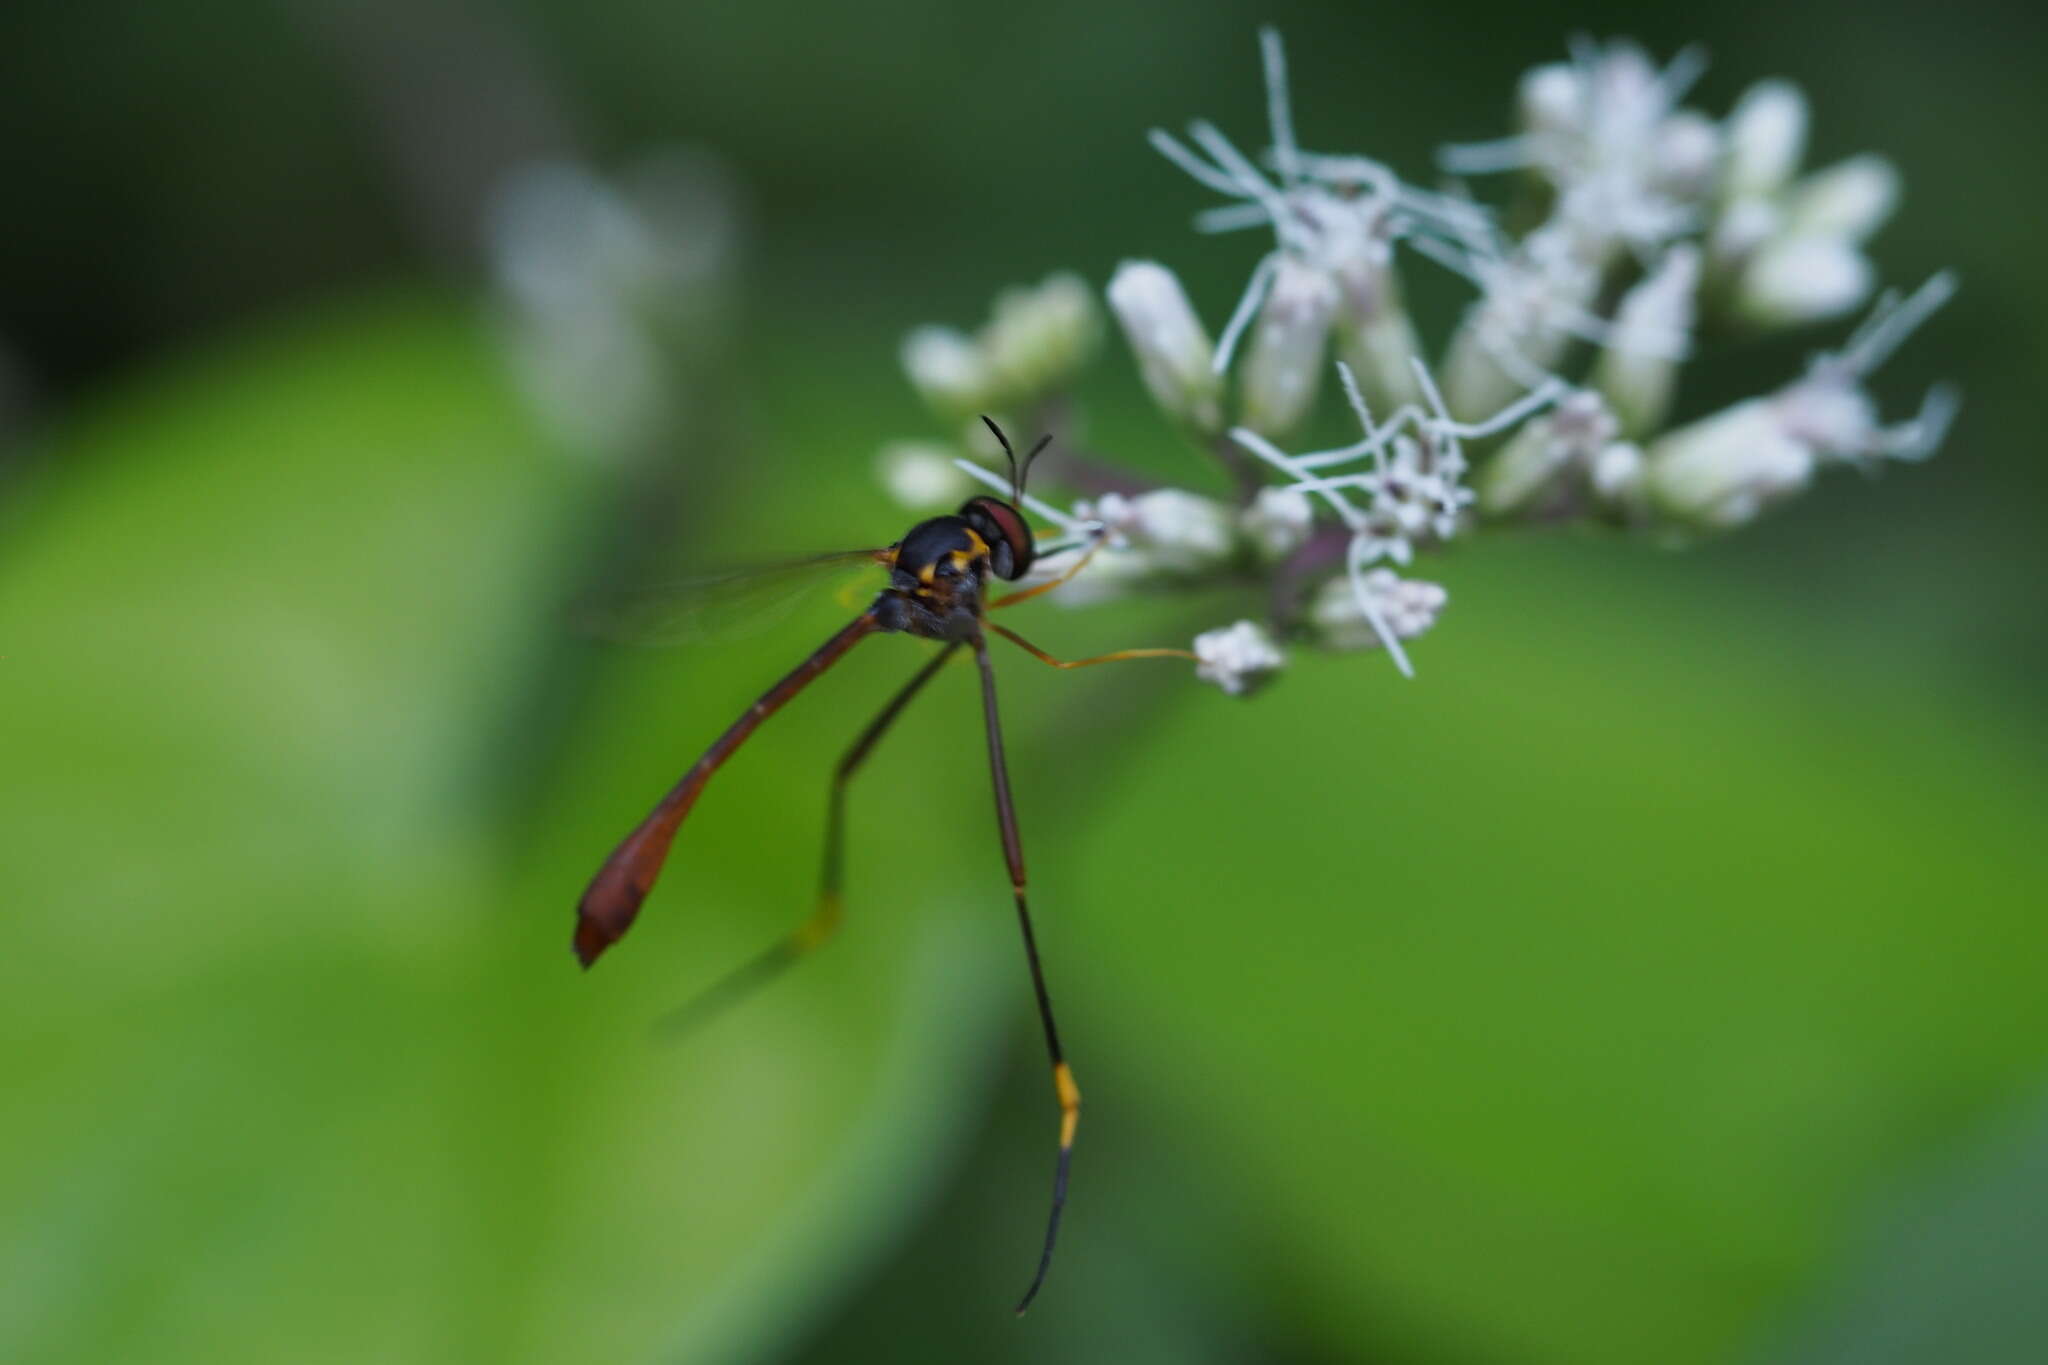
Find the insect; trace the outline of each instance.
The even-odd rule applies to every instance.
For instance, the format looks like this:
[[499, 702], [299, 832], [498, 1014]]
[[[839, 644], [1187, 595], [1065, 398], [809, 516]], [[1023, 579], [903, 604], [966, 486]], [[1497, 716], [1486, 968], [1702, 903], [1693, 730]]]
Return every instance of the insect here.
[[944, 645], [888, 702], [840, 758], [830, 784], [821, 888], [813, 914], [789, 934], [717, 985], [685, 1013], [756, 987], [829, 939], [841, 922], [846, 789], [853, 775], [919, 692], [961, 648], [971, 649], [978, 665], [996, 817], [1060, 1113], [1058, 1154], [1044, 1243], [1035, 1273], [1015, 1311], [1024, 1313], [1038, 1293], [1049, 1270], [1064, 1208], [1081, 1098], [1059, 1037], [1027, 901], [1025, 864], [1005, 760], [988, 636], [992, 631], [1052, 667], [1067, 669], [1137, 658], [1196, 658], [1180, 648], [1134, 649], [1070, 662], [1055, 658], [986, 615], [1037, 597], [1074, 577], [1103, 542], [1098, 535], [1056, 579], [1000, 596], [989, 596], [990, 578], [1014, 582], [1032, 568], [1037, 544], [1020, 507], [1030, 464], [1051, 440], [1044, 436], [1020, 462], [1001, 428], [983, 416], [1008, 457], [1012, 498], [970, 497], [955, 514], [921, 521], [893, 545], [866, 553], [889, 570], [889, 583], [862, 612], [758, 698], [705, 752], [601, 866], [578, 905], [573, 949], [586, 969], [630, 929], [667, 858], [676, 833], [713, 775], [768, 718], [871, 634], [901, 632]]

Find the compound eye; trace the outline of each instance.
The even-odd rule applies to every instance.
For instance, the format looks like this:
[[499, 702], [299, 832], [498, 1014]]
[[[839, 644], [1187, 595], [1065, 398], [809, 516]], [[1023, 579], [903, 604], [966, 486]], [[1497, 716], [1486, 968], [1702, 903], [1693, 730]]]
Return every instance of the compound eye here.
[[1011, 504], [985, 496], [972, 499], [962, 508], [962, 513], [991, 548], [990, 568], [1000, 579], [1013, 580], [1022, 576], [1030, 567], [1034, 557], [1031, 531], [1021, 515]]

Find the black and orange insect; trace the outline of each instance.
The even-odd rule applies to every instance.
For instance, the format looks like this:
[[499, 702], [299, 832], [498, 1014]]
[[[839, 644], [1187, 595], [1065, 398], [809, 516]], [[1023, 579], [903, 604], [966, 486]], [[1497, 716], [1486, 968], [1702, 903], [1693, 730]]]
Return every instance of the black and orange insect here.
[[765, 720], [869, 635], [897, 631], [944, 645], [885, 705], [842, 756], [831, 779], [820, 895], [811, 918], [696, 1002], [724, 1001], [763, 982], [827, 940], [841, 921], [845, 791], [852, 776], [911, 701], [961, 647], [971, 648], [978, 664], [996, 816], [1060, 1111], [1059, 1146], [1045, 1240], [1036, 1271], [1016, 1311], [1024, 1312], [1041, 1288], [1051, 1262], [1067, 1191], [1081, 1098], [1058, 1034], [1027, 903], [1025, 863], [1007, 774], [987, 632], [999, 635], [1050, 666], [1066, 669], [1126, 659], [1195, 656], [1179, 649], [1135, 649], [1071, 662], [1054, 658], [985, 615], [1039, 596], [1073, 577], [1101, 543], [1098, 537], [1059, 578], [991, 599], [988, 579], [1017, 580], [1033, 566], [1037, 543], [1020, 507], [1030, 463], [1051, 440], [1043, 437], [1020, 463], [1000, 427], [984, 416], [1009, 459], [1012, 499], [972, 496], [956, 514], [927, 519], [887, 548], [853, 553], [887, 566], [890, 581], [868, 607], [768, 690], [716, 740], [599, 869], [578, 906], [573, 948], [586, 969], [629, 930], [667, 857], [678, 829], [715, 773]]

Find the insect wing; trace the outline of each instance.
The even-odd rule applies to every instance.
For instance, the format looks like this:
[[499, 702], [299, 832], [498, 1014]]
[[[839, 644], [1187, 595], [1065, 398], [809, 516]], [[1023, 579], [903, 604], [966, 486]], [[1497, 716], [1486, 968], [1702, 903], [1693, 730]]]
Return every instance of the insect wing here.
[[872, 571], [888, 552], [874, 548], [834, 552], [674, 579], [648, 586], [594, 594], [571, 609], [571, 621], [579, 633], [612, 643], [659, 646], [749, 635], [767, 629], [788, 617], [800, 602], [828, 595], [836, 588], [854, 596], [881, 587]]

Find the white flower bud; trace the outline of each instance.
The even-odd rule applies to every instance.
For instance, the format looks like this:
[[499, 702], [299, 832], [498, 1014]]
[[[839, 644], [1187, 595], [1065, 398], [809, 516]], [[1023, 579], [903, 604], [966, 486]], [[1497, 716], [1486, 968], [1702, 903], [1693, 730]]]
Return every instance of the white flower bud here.
[[489, 246], [508, 354], [516, 376], [541, 415], [570, 446], [612, 462], [629, 460], [683, 411], [671, 372], [711, 342], [729, 297], [730, 268], [738, 249], [739, 223], [733, 193], [716, 164], [703, 154], [678, 147], [641, 160], [618, 184], [573, 164], [539, 164], [512, 175], [488, 207]]
[[1580, 389], [1567, 395], [1551, 411], [1528, 420], [1486, 466], [1478, 482], [1478, 505], [1484, 515], [1498, 517], [1533, 510], [1569, 471], [1587, 464], [1617, 436], [1618, 423], [1598, 392]]
[[1092, 294], [1085, 282], [1069, 272], [1051, 276], [1038, 286], [1008, 289], [998, 297], [991, 320], [979, 337], [980, 350], [1007, 397], [1014, 400], [1041, 395], [1064, 384], [1088, 361], [1099, 339], [1100, 321]]
[[1313, 506], [1308, 496], [1297, 489], [1268, 486], [1260, 489], [1252, 503], [1239, 514], [1240, 528], [1262, 560], [1271, 563], [1285, 558], [1305, 544], [1313, 527]]
[[1931, 278], [1909, 297], [1885, 299], [1852, 336], [1844, 350], [1815, 358], [1805, 375], [1772, 398], [1778, 420], [1789, 437], [1802, 443], [1820, 459], [1865, 463], [1884, 457], [1917, 461], [1932, 456], [1957, 412], [1960, 398], [1946, 385], [1930, 391], [1916, 417], [1890, 426], [1880, 423], [1876, 405], [1863, 383], [1904, 341], [1953, 296], [1956, 281], [1945, 273]]
[[1700, 253], [1693, 245], [1683, 244], [1672, 247], [1648, 274], [1621, 299], [1609, 330], [1607, 343], [1594, 369], [1594, 385], [1605, 395], [1627, 434], [1643, 435], [1658, 428], [1668, 413], [1678, 367], [1689, 343], [1700, 274]]
[[[1447, 592], [1439, 585], [1424, 580], [1403, 580], [1391, 570], [1383, 567], [1365, 571], [1360, 582], [1373, 611], [1397, 639], [1415, 638], [1432, 627], [1447, 601]], [[1324, 645], [1341, 651], [1383, 647], [1384, 643], [1358, 600], [1358, 592], [1348, 577], [1339, 575], [1323, 584], [1310, 605], [1309, 620]]]
[[1742, 272], [1734, 305], [1739, 315], [1756, 324], [1773, 327], [1792, 326], [1836, 317], [1856, 307], [1870, 293], [1875, 273], [1869, 260], [1848, 239], [1832, 236], [1781, 237], [1760, 248]]
[[1343, 326], [1339, 333], [1341, 357], [1353, 372], [1363, 398], [1379, 416], [1391, 414], [1406, 406], [1420, 406], [1425, 398], [1414, 370], [1414, 359], [1423, 349], [1407, 311], [1395, 299], [1392, 305], [1359, 322]]
[[[1514, 400], [1524, 390], [1498, 357], [1517, 354], [1512, 341], [1497, 339], [1490, 345], [1486, 327], [1478, 315], [1483, 303], [1467, 310], [1466, 321], [1455, 331], [1442, 371], [1441, 386], [1453, 414], [1464, 421], [1476, 421]], [[1531, 369], [1542, 369], [1542, 361], [1530, 361]]]
[[643, 159], [628, 171], [623, 186], [600, 178], [579, 165], [542, 163], [513, 175], [490, 207], [492, 260], [503, 288], [522, 309], [545, 315], [586, 309], [601, 298], [627, 314], [665, 316], [687, 327], [702, 323], [707, 289], [716, 288], [735, 251], [738, 225], [732, 191], [716, 162], [694, 149], [670, 148]]
[[1720, 128], [1710, 119], [1694, 110], [1679, 110], [1670, 115], [1658, 128], [1653, 173], [1659, 188], [1686, 201], [1702, 198], [1711, 190], [1721, 162], [1722, 140]]
[[1393, 263], [1393, 229], [1385, 201], [1368, 196], [1349, 201], [1329, 194], [1296, 195], [1300, 213], [1316, 230], [1312, 261], [1327, 272], [1339, 289], [1334, 327], [1341, 357], [1351, 369], [1364, 399], [1376, 410], [1389, 414], [1403, 405], [1422, 401], [1412, 362], [1421, 352]]
[[1776, 399], [1778, 420], [1787, 432], [1821, 457], [1855, 459], [1874, 454], [1881, 444], [1881, 428], [1875, 402], [1851, 377], [1823, 366], [1781, 392]]
[[1557, 366], [1598, 289], [1598, 274], [1576, 259], [1568, 234], [1545, 227], [1529, 234], [1516, 256], [1481, 269], [1481, 297], [1469, 307], [1452, 340], [1442, 374], [1442, 389], [1453, 414], [1464, 421], [1481, 421], [1520, 397], [1540, 377]]
[[1557, 62], [1537, 66], [1524, 73], [1518, 87], [1518, 106], [1522, 128], [1527, 132], [1542, 135], [1574, 135], [1580, 132], [1585, 116], [1586, 95], [1583, 81], [1577, 69], [1569, 63]]
[[1498, 518], [1532, 510], [1569, 468], [1571, 457], [1569, 448], [1551, 438], [1545, 424], [1534, 420], [1525, 424], [1487, 464], [1477, 480], [1477, 505], [1483, 517]]
[[1127, 512], [1117, 524], [1135, 552], [1156, 570], [1175, 575], [1198, 575], [1219, 567], [1236, 556], [1238, 541], [1233, 510], [1223, 503], [1170, 487], [1146, 492], [1126, 501]]
[[1074, 508], [1075, 516], [1082, 521], [1100, 523], [1104, 528], [1110, 545], [1119, 546], [1124, 543], [1123, 530], [1135, 517], [1131, 499], [1123, 494], [1111, 491], [1094, 500], [1084, 499], [1077, 502]]
[[1589, 472], [1589, 484], [1604, 506], [1627, 513], [1633, 518], [1642, 512], [1645, 492], [1645, 459], [1641, 448], [1630, 442], [1616, 442], [1605, 447], [1594, 457]]
[[1664, 94], [1660, 87], [1658, 71], [1646, 50], [1634, 40], [1616, 38], [1608, 42], [1591, 65], [1595, 101], [1600, 105], [1603, 121], [1625, 121], [1628, 126], [1639, 127], [1661, 114], [1664, 104]]
[[1278, 262], [1270, 289], [1256, 321], [1240, 379], [1241, 417], [1245, 425], [1265, 436], [1280, 437], [1293, 430], [1309, 412], [1321, 383], [1326, 345], [1339, 300], [1338, 284], [1326, 273], [1285, 255]]
[[1806, 99], [1798, 87], [1781, 79], [1759, 81], [1740, 97], [1726, 122], [1727, 151], [1722, 182], [1723, 197], [1730, 200], [1774, 193], [1790, 181], [1803, 157], [1808, 117]]
[[1137, 359], [1145, 383], [1155, 402], [1169, 415], [1209, 434], [1221, 429], [1220, 380], [1213, 370], [1214, 348], [1173, 272], [1153, 261], [1126, 261], [1119, 267], [1107, 290], [1108, 300]]
[[1818, 357], [1803, 377], [1771, 397], [1748, 400], [1659, 439], [1647, 451], [1646, 492], [1654, 505], [1673, 516], [1710, 527], [1730, 527], [1750, 520], [1764, 507], [1806, 488], [1821, 460], [1866, 462], [1885, 457], [1918, 461], [1934, 453], [1955, 414], [1957, 401], [1953, 392], [1937, 386], [1913, 420], [1883, 426], [1862, 381], [1954, 293], [1954, 280], [1940, 274], [1904, 300], [1887, 300], [1857, 332], [1843, 352]]
[[1770, 399], [1750, 399], [1674, 431], [1653, 442], [1647, 453], [1647, 493], [1656, 507], [1676, 518], [1711, 528], [1725, 528], [1747, 523], [1766, 507], [1801, 491], [1811, 482], [1817, 459], [1810, 444], [1788, 431], [1778, 404]]
[[938, 326], [922, 326], [907, 334], [901, 349], [901, 362], [913, 386], [933, 409], [942, 415], [957, 416], [973, 412], [986, 404], [992, 388], [992, 375], [979, 345], [956, 329]]
[[1881, 424], [1875, 402], [1860, 385], [1860, 376], [1832, 356], [1819, 361], [1804, 378], [1777, 395], [1780, 418], [1789, 434], [1808, 445], [1819, 458], [1864, 464], [1883, 457], [1912, 461], [1928, 458], [1939, 447], [1960, 403], [1955, 392], [1941, 385], [1929, 393], [1917, 417], [1891, 425]]
[[1196, 675], [1200, 680], [1213, 683], [1229, 695], [1244, 695], [1262, 685], [1286, 664], [1285, 654], [1265, 629], [1250, 620], [1241, 620], [1231, 626], [1201, 633], [1192, 644], [1197, 658]]
[[963, 501], [973, 483], [953, 462], [955, 453], [945, 446], [924, 442], [894, 442], [883, 447], [877, 458], [877, 470], [886, 492], [901, 506], [916, 510]]
[[1423, 351], [1404, 301], [1399, 280], [1390, 260], [1363, 271], [1340, 274], [1341, 299], [1336, 326], [1340, 357], [1351, 370], [1361, 396], [1378, 414], [1388, 415], [1409, 404], [1420, 406], [1423, 400], [1413, 361]]
[[1717, 279], [1727, 279], [1762, 246], [1778, 234], [1782, 225], [1782, 213], [1773, 201], [1762, 198], [1746, 198], [1727, 205], [1715, 221], [1709, 236], [1708, 245], [1711, 263]]
[[1859, 243], [1868, 239], [1892, 214], [1899, 198], [1900, 180], [1897, 170], [1883, 157], [1868, 154], [1850, 158], [1803, 178], [1789, 193], [1784, 231], [1792, 235], [1831, 236]]

